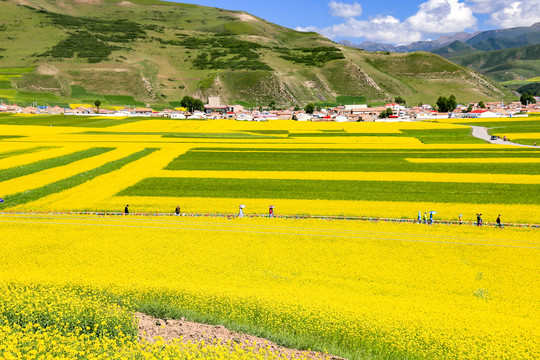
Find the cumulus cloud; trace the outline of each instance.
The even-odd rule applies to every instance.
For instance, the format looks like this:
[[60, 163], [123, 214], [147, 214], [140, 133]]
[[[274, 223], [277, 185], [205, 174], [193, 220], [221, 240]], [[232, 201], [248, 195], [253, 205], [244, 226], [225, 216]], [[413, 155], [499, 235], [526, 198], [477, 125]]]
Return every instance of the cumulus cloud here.
[[503, 28], [508, 28], [520, 26], [529, 26], [534, 24], [540, 22], [540, 1], [536, 0], [524, 0], [520, 1], [514, 1], [499, 10], [492, 13], [489, 22], [493, 25]]
[[473, 13], [472, 9], [465, 4], [458, 1], [460, 0], [430, 0], [421, 4], [418, 12], [414, 15], [408, 18], [405, 22], [410, 28], [429, 34], [441, 34], [464, 31], [466, 29], [474, 28], [477, 24], [477, 20]]
[[459, 0], [429, 0], [421, 4], [417, 13], [402, 21], [392, 16], [379, 15], [368, 20], [359, 20], [352, 17], [347, 18], [343, 23], [324, 28], [309, 27], [296, 29], [302, 31], [316, 31], [329, 38], [344, 37], [361, 37], [373, 41], [395, 43], [409, 43], [431, 37], [476, 28], [477, 20], [469, 6]]
[[335, 1], [331, 1], [328, 5], [330, 9], [333, 16], [344, 18], [351, 18], [359, 16], [362, 14], [362, 8], [360, 4], [356, 2], [352, 4], [343, 3]]

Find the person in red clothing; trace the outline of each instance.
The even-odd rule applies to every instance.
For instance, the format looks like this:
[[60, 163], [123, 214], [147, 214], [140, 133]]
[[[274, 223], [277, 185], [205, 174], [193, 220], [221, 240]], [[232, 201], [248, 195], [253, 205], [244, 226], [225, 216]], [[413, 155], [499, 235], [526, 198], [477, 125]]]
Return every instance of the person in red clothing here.
[[269, 217], [272, 218], [274, 217], [274, 207], [275, 206], [271, 205], [269, 207]]

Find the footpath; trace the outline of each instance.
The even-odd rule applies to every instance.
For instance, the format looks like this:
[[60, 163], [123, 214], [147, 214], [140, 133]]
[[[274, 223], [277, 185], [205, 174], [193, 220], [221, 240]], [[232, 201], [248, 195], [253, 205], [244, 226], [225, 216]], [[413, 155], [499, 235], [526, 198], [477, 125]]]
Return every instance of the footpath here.
[[[174, 213], [131, 213], [127, 215], [121, 212], [52, 212], [0, 212], [1, 215], [38, 216], [71, 215], [99, 216], [104, 217], [118, 216], [139, 217], [184, 217], [199, 218], [203, 217], [210, 218], [221, 218], [234, 219], [239, 218], [238, 214], [222, 213], [184, 213], [177, 215]], [[361, 216], [363, 217], [347, 216], [309, 215], [276, 215], [272, 218], [281, 219], [316, 219], [321, 220], [379, 222], [402, 223], [419, 223], [417, 219], [401, 218], [385, 218]], [[529, 228], [540, 229], [540, 224], [528, 223], [529, 224], [519, 223], [502, 223], [503, 227]], [[433, 220], [432, 225], [460, 225], [459, 221], [455, 220]], [[269, 214], [244, 214], [242, 218], [270, 218]], [[461, 226], [477, 226], [476, 221], [462, 221]], [[496, 222], [483, 222], [483, 226], [496, 226]]]

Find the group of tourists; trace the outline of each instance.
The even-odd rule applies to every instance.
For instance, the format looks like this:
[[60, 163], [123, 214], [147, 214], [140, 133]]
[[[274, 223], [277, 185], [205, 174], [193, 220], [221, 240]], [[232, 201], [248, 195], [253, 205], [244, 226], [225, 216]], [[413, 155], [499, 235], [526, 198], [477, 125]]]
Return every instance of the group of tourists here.
[[420, 210], [418, 213], [417, 221], [418, 223], [422, 223], [428, 225], [432, 225], [433, 223], [433, 215], [436, 214], [438, 213], [434, 211], [430, 211], [429, 214], [429, 218], [428, 216], [428, 212], [424, 212], [423, 216]]
[[[424, 212], [419, 211], [417, 218], [417, 223], [422, 223], [428, 225], [432, 225], [434, 221], [433, 216], [438, 213], [436, 211]], [[243, 204], [239, 206], [239, 211], [236, 216], [239, 218], [244, 218], [244, 210], [246, 206]], [[483, 224], [482, 214], [477, 212], [476, 226], [482, 226]], [[275, 206], [270, 204], [268, 213], [268, 217], [273, 218]], [[499, 214], [496, 220], [496, 227], [502, 228], [501, 215]], [[174, 211], [175, 215], [180, 215], [181, 209], [178, 204]], [[463, 225], [462, 214], [459, 214], [458, 219], [459, 225]], [[125, 205], [124, 214], [127, 215], [129, 214], [129, 205]]]

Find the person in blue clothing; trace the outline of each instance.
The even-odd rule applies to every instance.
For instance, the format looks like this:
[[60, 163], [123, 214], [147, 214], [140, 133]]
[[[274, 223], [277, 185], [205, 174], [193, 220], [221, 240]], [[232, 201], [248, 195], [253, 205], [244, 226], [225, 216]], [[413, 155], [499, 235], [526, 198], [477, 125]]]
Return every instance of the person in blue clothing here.
[[418, 223], [421, 223], [422, 221], [421, 210], [420, 212], [419, 210], [417, 219]]

